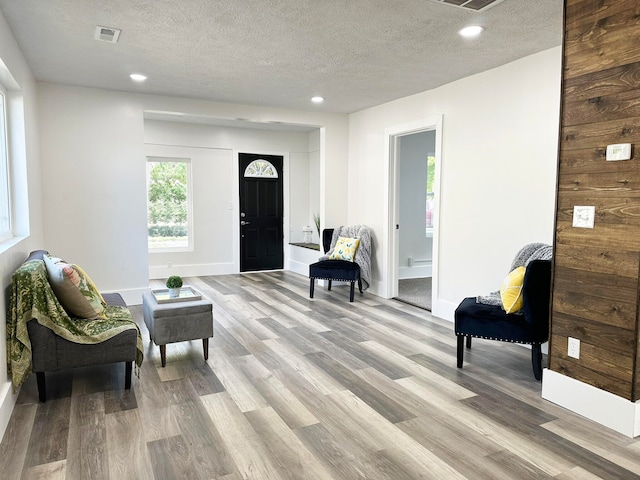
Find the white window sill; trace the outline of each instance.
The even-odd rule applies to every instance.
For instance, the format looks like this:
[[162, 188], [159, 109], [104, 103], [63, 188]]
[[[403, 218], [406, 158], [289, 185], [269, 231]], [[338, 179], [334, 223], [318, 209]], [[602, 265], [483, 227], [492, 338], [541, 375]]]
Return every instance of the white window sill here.
[[0, 242], [0, 255], [1, 255], [8, 251], [20, 243], [24, 240], [28, 238], [28, 236], [15, 236], [2, 242]]

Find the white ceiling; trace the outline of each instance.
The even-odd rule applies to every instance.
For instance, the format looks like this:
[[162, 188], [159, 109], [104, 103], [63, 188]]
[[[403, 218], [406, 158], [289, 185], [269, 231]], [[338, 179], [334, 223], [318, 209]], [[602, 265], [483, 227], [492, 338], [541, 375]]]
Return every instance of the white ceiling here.
[[[563, 0], [504, 0], [480, 13], [427, 0], [23, 0], [0, 0], [0, 7], [38, 81], [238, 103], [341, 113], [350, 113], [436, 87], [561, 44]], [[96, 25], [122, 29], [117, 45], [94, 40]], [[456, 31], [471, 24], [483, 25], [485, 32], [476, 40], [463, 40]], [[149, 76], [144, 84], [133, 83], [127, 76], [134, 71]], [[313, 95], [325, 96], [322, 106], [309, 103]]]

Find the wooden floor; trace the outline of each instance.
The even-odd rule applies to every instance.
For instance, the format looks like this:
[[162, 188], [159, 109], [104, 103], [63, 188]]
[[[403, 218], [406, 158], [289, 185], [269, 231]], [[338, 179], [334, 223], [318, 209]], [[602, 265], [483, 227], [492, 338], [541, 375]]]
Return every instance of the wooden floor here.
[[[124, 391], [124, 365], [79, 369], [47, 376], [49, 401], [39, 405], [34, 376], [23, 386], [0, 449], [0, 478], [135, 479], [373, 479], [640, 479], [640, 444], [540, 399], [541, 384], [534, 380], [528, 350], [511, 344], [476, 340], [462, 370], [456, 368], [455, 341], [451, 323], [432, 318], [428, 312], [399, 302], [384, 300], [366, 293], [349, 304], [347, 287], [337, 287], [331, 292], [316, 287], [316, 299], [308, 299], [308, 279], [288, 271], [186, 279], [214, 301], [215, 337], [209, 344], [209, 362], [204, 362], [201, 341], [172, 344], [167, 347], [167, 368], [160, 368], [159, 347], [150, 345], [146, 328], [142, 327], [147, 356], [130, 391]], [[141, 306], [131, 307], [141, 325]]]

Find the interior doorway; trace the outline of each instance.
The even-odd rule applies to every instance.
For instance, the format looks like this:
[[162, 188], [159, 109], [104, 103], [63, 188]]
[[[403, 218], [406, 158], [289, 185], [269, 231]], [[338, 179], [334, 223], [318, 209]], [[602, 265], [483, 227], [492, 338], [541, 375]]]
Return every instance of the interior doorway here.
[[252, 271], [284, 269], [283, 207], [283, 156], [239, 153], [240, 247], [240, 272]]
[[[438, 116], [407, 124], [399, 125], [385, 130], [385, 138], [388, 155], [388, 178], [386, 196], [388, 203], [387, 217], [385, 222], [387, 243], [384, 253], [386, 265], [386, 298], [398, 297], [400, 278], [414, 275], [425, 279], [430, 272], [431, 280], [431, 310], [436, 315], [438, 292], [438, 273], [440, 182], [440, 174], [442, 166], [441, 150], [442, 132], [442, 117]], [[415, 201], [410, 193], [407, 199], [402, 199], [403, 186], [402, 181], [402, 151], [413, 143], [420, 144], [420, 140], [431, 140], [431, 145], [423, 155], [424, 166], [414, 180], [421, 187], [416, 187]], [[404, 247], [405, 241], [416, 237], [417, 230], [422, 230], [424, 234], [423, 240], [415, 255]], [[433, 166], [432, 192], [427, 192], [428, 156], [432, 157]], [[414, 202], [409, 212], [403, 205], [410, 205]], [[430, 244], [430, 251], [426, 250]]]
[[397, 136], [398, 192], [399, 243], [398, 248], [398, 295], [394, 298], [430, 311], [432, 302], [431, 293], [432, 278], [435, 160], [435, 129]]

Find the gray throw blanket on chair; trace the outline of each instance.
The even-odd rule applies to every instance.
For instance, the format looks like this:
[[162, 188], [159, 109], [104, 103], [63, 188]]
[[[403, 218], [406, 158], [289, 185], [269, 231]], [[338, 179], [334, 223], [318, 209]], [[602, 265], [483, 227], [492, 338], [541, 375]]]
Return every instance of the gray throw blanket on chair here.
[[[513, 260], [508, 273], [520, 266], [527, 266], [531, 261], [539, 259], [546, 260], [550, 260], [552, 257], [552, 246], [544, 243], [531, 243], [524, 246], [517, 254]], [[477, 296], [476, 301], [478, 303], [502, 306], [502, 302], [500, 292], [496, 291], [486, 295]]]
[[329, 252], [318, 260], [328, 260], [334, 249], [339, 237], [359, 238], [360, 242], [356, 252], [355, 261], [360, 267], [360, 274], [363, 290], [365, 290], [370, 286], [371, 268], [371, 238], [370, 229], [363, 225], [347, 226], [341, 226], [334, 229]]

